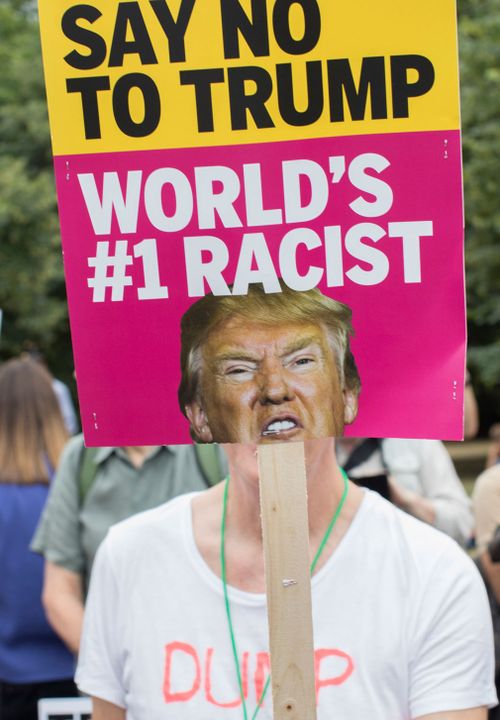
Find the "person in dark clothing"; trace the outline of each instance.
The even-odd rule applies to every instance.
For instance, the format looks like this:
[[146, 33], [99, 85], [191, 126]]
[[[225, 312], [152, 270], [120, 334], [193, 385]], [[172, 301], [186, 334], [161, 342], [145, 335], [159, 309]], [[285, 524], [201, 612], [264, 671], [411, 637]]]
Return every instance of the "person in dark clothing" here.
[[28, 359], [14, 359], [0, 367], [0, 676], [0, 717], [4, 720], [37, 720], [37, 701], [44, 697], [75, 696], [77, 692], [72, 679], [74, 658], [49, 626], [41, 602], [44, 560], [29, 550], [29, 544], [47, 497], [50, 482], [66, 439], [67, 434], [49, 374], [37, 363]]

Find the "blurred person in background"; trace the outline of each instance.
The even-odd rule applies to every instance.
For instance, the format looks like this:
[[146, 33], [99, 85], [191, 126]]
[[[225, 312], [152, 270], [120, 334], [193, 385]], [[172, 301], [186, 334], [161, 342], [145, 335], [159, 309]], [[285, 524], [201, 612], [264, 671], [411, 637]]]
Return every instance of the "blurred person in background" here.
[[[472, 495], [476, 531], [477, 563], [483, 577], [488, 593], [492, 615], [495, 643], [495, 680], [498, 693], [500, 689], [500, 464], [496, 464], [486, 470], [477, 478]], [[490, 709], [489, 720], [500, 720], [500, 708]]]
[[500, 463], [500, 423], [496, 423], [491, 426], [488, 434], [490, 439], [490, 444], [489, 444], [486, 462], [486, 468], [492, 467]]
[[[396, 439], [362, 439], [342, 438], [337, 441], [337, 454], [339, 462], [351, 479], [360, 484], [376, 489], [383, 488], [381, 493], [401, 509], [444, 532], [465, 547], [471, 538], [473, 526], [473, 517], [471, 503], [457, 474], [448, 452], [443, 444], [438, 440]], [[370, 485], [370, 478], [379, 486]]]
[[0, 716], [2, 720], [37, 720], [37, 700], [44, 697], [74, 696], [77, 692], [73, 682], [73, 657], [48, 624], [41, 602], [43, 575], [43, 561], [29, 550], [29, 543], [47, 497], [49, 485], [67, 438], [67, 433], [49, 374], [41, 365], [30, 359], [14, 359], [0, 367], [0, 675]]
[[[259, 477], [255, 445], [224, 445], [231, 469], [226, 482], [201, 493], [193, 493], [114, 525], [99, 548], [93, 568], [76, 679], [81, 691], [94, 697], [93, 720], [167, 720], [272, 718], [271, 697], [266, 695], [268, 636]], [[471, 559], [450, 538], [394, 507], [376, 494], [352, 485], [337, 465], [333, 438], [304, 442], [308, 495], [309, 549], [316, 658], [329, 657], [328, 670], [316, 660], [317, 719], [394, 720], [486, 720], [486, 706], [494, 706], [492, 632], [485, 589]], [[280, 717], [288, 712], [283, 702]]]
[[495, 595], [496, 599], [500, 604], [500, 563], [492, 560], [490, 546], [498, 534], [500, 526], [500, 463], [482, 472], [476, 481], [472, 495], [475, 522], [477, 555], [479, 559], [481, 569]]
[[64, 422], [70, 435], [73, 435], [77, 433], [79, 429], [79, 424], [69, 388], [60, 380], [54, 377], [52, 379], [52, 386], [58, 400], [63, 417]]
[[477, 434], [479, 430], [479, 411], [477, 402], [471, 380], [470, 374], [468, 370], [466, 370], [466, 375], [464, 393], [464, 439], [467, 440], [473, 439]]
[[25, 344], [25, 351], [21, 354], [21, 358], [29, 358], [39, 363], [50, 373], [51, 377], [52, 387], [56, 395], [67, 431], [69, 435], [73, 435], [77, 433], [79, 429], [79, 423], [69, 388], [60, 380], [54, 377], [50, 371], [46, 360], [42, 352], [30, 341]]
[[45, 557], [45, 572], [43, 601], [49, 621], [71, 651], [78, 653], [84, 609], [84, 603], [94, 557], [110, 526], [134, 514], [157, 506], [183, 493], [206, 489], [226, 476], [227, 464], [225, 458], [217, 446], [145, 446], [84, 448], [83, 435], [71, 439], [64, 450], [45, 510], [31, 545], [33, 550]]

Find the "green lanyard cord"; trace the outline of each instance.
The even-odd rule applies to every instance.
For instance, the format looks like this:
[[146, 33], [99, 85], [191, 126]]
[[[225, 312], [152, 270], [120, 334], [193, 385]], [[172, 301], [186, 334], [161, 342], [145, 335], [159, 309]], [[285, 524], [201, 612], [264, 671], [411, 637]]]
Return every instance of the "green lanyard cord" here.
[[[226, 613], [234, 661], [236, 669], [240, 697], [242, 705], [244, 720], [248, 720], [248, 716], [237, 648], [231, 613], [227, 583], [227, 579], [225, 553], [225, 543], [227, 508], [227, 503], [229, 483], [229, 474], [225, 480], [223, 499], [223, 503], [220, 538], [220, 554], [221, 572]], [[342, 496], [313, 560], [310, 567], [310, 573], [313, 574], [317, 564], [341, 512], [346, 500], [348, 492], [348, 476], [341, 467], [341, 471], [344, 481], [344, 487]], [[271, 676], [269, 675], [264, 686], [251, 720], [255, 719], [261, 707], [270, 684]]]
[[[248, 720], [247, 712], [241, 675], [239, 659], [233, 627], [229, 599], [227, 584], [225, 553], [225, 537], [227, 509], [227, 501], [229, 482], [229, 474], [225, 480], [223, 499], [223, 506], [221, 528], [220, 558], [221, 566], [221, 572], [223, 587], [226, 613], [230, 635], [233, 655], [235, 663], [240, 696], [243, 709], [244, 720]], [[260, 700], [260, 703], [263, 699], [263, 693]], [[255, 712], [252, 720], [254, 720], [256, 714]]]
[[348, 477], [344, 470], [340, 468], [343, 477], [344, 483], [343, 493], [339, 503], [326, 531], [310, 567], [310, 574], [313, 575], [320, 557], [335, 525], [345, 503], [348, 491]]

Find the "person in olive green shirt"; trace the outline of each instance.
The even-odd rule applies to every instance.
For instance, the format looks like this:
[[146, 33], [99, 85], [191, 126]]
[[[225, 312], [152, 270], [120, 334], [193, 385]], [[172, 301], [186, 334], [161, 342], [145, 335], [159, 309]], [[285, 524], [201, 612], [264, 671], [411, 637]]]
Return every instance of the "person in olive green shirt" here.
[[[132, 515], [159, 505], [182, 493], [205, 489], [212, 483], [204, 471], [194, 446], [110, 447], [92, 449], [93, 476], [82, 482], [82, 472], [88, 474], [88, 469], [83, 469], [86, 463], [83, 437], [79, 435], [71, 439], [65, 448], [51, 490], [48, 501], [30, 547], [45, 557], [45, 578], [42, 598], [49, 622], [73, 652], [78, 653], [86, 592], [95, 555], [110, 526]], [[214, 446], [214, 452], [220, 468], [220, 480], [225, 474], [226, 462], [221, 451]]]

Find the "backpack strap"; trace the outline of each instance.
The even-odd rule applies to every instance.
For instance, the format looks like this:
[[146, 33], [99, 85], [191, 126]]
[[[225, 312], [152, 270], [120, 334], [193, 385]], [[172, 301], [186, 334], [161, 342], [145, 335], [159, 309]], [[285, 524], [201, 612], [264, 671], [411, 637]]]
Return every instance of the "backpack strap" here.
[[98, 449], [93, 447], [88, 448], [83, 445], [80, 460], [78, 481], [80, 505], [83, 505], [86, 497], [96, 477], [98, 467], [95, 461], [95, 459]]
[[[347, 474], [356, 467], [369, 459], [377, 450], [381, 449], [381, 444], [379, 439], [373, 438], [365, 438], [360, 444], [355, 447], [343, 467]], [[385, 461], [382, 455], [382, 461], [385, 467]]]
[[208, 486], [210, 487], [221, 481], [223, 474], [219, 458], [217, 446], [214, 444], [195, 444], [194, 447], [196, 458], [200, 469]]

